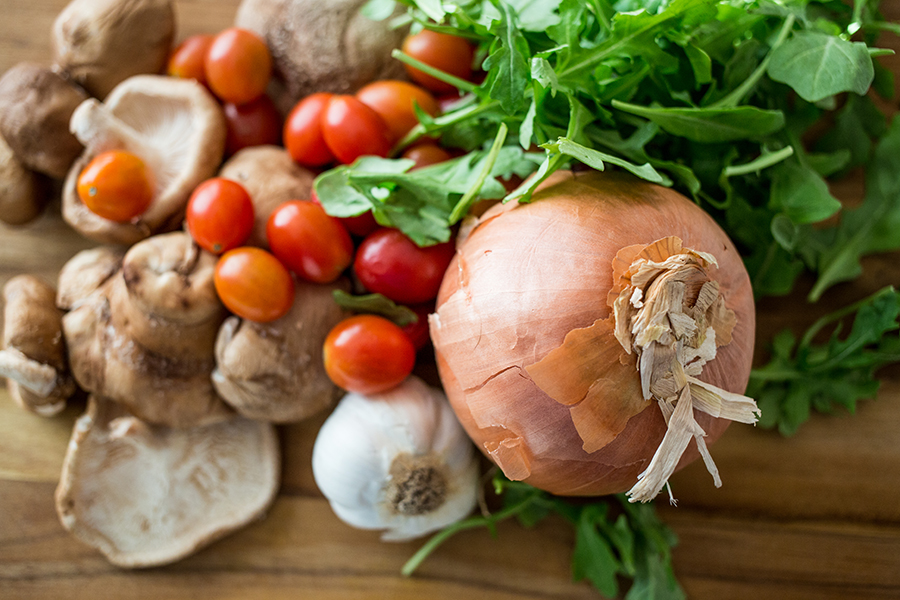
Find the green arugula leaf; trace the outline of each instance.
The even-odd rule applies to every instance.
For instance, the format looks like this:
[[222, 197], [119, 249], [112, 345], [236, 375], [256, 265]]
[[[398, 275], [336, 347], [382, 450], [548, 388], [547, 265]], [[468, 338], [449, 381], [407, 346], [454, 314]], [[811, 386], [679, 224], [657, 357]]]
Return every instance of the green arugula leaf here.
[[578, 581], [587, 578], [600, 593], [608, 597], [615, 597], [618, 593], [617, 574], [623, 571], [608, 542], [603, 535], [598, 525], [606, 519], [608, 511], [608, 505], [594, 504], [583, 509], [575, 527], [576, 537], [572, 560], [573, 580]]
[[784, 126], [784, 115], [778, 110], [764, 110], [750, 106], [744, 106], [732, 108], [656, 108], [636, 105], [614, 100], [611, 104], [619, 110], [644, 117], [657, 124], [662, 129], [674, 135], [700, 142], [708, 143], [727, 142], [736, 140], [757, 139], [776, 132]]
[[801, 97], [809, 102], [815, 102], [842, 92], [854, 92], [860, 95], [866, 94], [874, 79], [874, 68], [866, 44], [859, 42], [849, 42], [839, 37], [818, 31], [801, 31], [795, 33], [788, 41], [773, 51], [767, 72], [773, 80], [790, 85]]
[[487, 83], [491, 99], [498, 100], [503, 110], [510, 114], [517, 112], [525, 104], [525, 95], [530, 73], [530, 52], [528, 44], [518, 27], [512, 7], [502, 2], [496, 3], [501, 18], [493, 21], [491, 31], [496, 36], [489, 55], [482, 66], [488, 72]]
[[557, 142], [542, 146], [548, 149], [575, 158], [583, 163], [600, 171], [604, 170], [604, 163], [609, 163], [621, 167], [639, 177], [648, 181], [664, 185], [671, 185], [671, 180], [662, 175], [648, 163], [637, 165], [618, 157], [589, 148], [561, 136]]
[[841, 203], [831, 195], [827, 183], [815, 170], [794, 161], [781, 164], [773, 170], [770, 200], [773, 208], [782, 210], [793, 223], [801, 224], [819, 222], [837, 213], [841, 208]]
[[399, 305], [381, 294], [352, 295], [342, 290], [334, 290], [332, 294], [335, 301], [341, 307], [354, 312], [380, 315], [390, 320], [400, 327], [416, 323], [418, 319], [417, 313], [405, 306]]

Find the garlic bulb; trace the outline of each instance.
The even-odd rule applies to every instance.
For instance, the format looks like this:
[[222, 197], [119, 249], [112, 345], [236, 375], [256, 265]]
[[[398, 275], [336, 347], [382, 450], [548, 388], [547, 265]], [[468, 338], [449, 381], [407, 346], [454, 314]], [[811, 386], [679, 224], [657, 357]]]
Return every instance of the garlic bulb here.
[[352, 393], [345, 396], [321, 428], [314, 446], [312, 464], [315, 481], [338, 517], [349, 525], [359, 528], [385, 530], [381, 538], [386, 541], [404, 541], [437, 530], [466, 516], [475, 507], [479, 477], [478, 466], [473, 447], [442, 393], [415, 377], [411, 377], [399, 386], [389, 391], [367, 397]]

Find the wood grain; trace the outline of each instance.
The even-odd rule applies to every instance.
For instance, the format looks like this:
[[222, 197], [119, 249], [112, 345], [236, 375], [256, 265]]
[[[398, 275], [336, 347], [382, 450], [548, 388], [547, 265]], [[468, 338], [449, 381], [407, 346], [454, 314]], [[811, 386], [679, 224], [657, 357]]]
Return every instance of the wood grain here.
[[[84, 405], [78, 400], [57, 418], [44, 419], [22, 411], [0, 390], [0, 598], [55, 599], [295, 599], [350, 600], [378, 598], [455, 600], [467, 596], [489, 600], [598, 598], [587, 585], [570, 581], [569, 562], [573, 539], [569, 526], [552, 519], [531, 530], [504, 523], [495, 539], [483, 531], [467, 531], [448, 542], [410, 580], [399, 577], [399, 568], [419, 544], [385, 544], [374, 533], [355, 531], [338, 521], [316, 489], [309, 464], [312, 442], [323, 417], [281, 428], [284, 459], [283, 485], [267, 517], [173, 566], [126, 572], [109, 565], [101, 555], [69, 536], [60, 526], [53, 505], [53, 495], [72, 424]], [[816, 416], [793, 438], [736, 425], [712, 448], [725, 485], [716, 491], [701, 464], [694, 464], [672, 479], [679, 507], [660, 506], [660, 514], [681, 538], [674, 555], [677, 575], [692, 599], [803, 599], [900, 598], [900, 370], [891, 370], [877, 400], [861, 404], [857, 415]], [[34, 224], [20, 228], [0, 227], [0, 285], [16, 273], [33, 272], [53, 282], [60, 267], [75, 251], [92, 246], [60, 221], [57, 204]], [[21, 60], [50, 62], [49, 27], [66, 0], [0, 0], [0, 73]], [[178, 0], [179, 37], [229, 26], [239, 0]], [[800, 296], [766, 301], [759, 306], [761, 339], [786, 326], [802, 327], [816, 317]], [[859, 282], [834, 288], [836, 302], [851, 301], [889, 283], [900, 284], [900, 255], [865, 260], [866, 275]], [[852, 202], [864, 192], [859, 177], [836, 190]], [[900, 0], [886, 0], [882, 7], [894, 20], [900, 18]], [[896, 56], [882, 59], [896, 73], [900, 73], [900, 59]]]

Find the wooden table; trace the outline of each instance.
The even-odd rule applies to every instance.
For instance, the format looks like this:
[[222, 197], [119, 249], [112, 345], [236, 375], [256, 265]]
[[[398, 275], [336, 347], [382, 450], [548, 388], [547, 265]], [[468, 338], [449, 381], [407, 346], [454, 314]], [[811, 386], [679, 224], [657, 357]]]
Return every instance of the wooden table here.
[[[511, 523], [501, 526], [496, 540], [483, 531], [469, 531], [453, 539], [428, 560], [414, 578], [402, 579], [397, 572], [419, 543], [383, 544], [376, 534], [356, 531], [338, 522], [314, 485], [309, 464], [312, 441], [322, 419], [283, 428], [284, 476], [279, 497], [265, 519], [170, 567], [128, 572], [109, 565], [101, 555], [70, 537], [57, 521], [52, 498], [71, 427], [83, 406], [72, 406], [61, 416], [48, 420], [21, 411], [0, 390], [0, 598], [107, 599], [137, 598], [196, 599], [306, 598], [351, 600], [364, 598], [431, 599], [598, 598], [586, 584], [570, 582], [569, 561], [573, 538], [569, 527], [552, 519], [529, 531]], [[700, 463], [672, 478], [680, 502], [678, 508], [660, 507], [661, 516], [681, 537], [675, 556], [676, 572], [691, 599], [844, 599], [900, 597], [900, 368], [889, 371], [877, 401], [862, 402], [856, 415], [816, 416], [792, 439], [737, 424], [712, 449], [726, 485], [716, 491]], [[53, 282], [60, 267], [75, 251], [92, 245], [61, 223], [56, 206], [37, 222], [18, 230], [0, 226], [0, 285], [19, 272], [34, 272]], [[21, 60], [49, 61], [49, 27], [66, 0], [0, 0], [0, 73]], [[213, 32], [230, 25], [238, 0], [179, 0], [179, 37], [202, 31]], [[834, 290], [845, 301], [889, 283], [900, 284], [900, 255], [867, 261], [863, 280]], [[810, 321], [800, 298], [764, 302], [760, 307], [761, 337], [785, 326]], [[900, 0], [886, 0], [882, 6], [897, 20], [900, 15]], [[859, 180], [841, 187], [844, 198], [860, 195]], [[888, 58], [886, 64], [900, 74], [897, 59]]]

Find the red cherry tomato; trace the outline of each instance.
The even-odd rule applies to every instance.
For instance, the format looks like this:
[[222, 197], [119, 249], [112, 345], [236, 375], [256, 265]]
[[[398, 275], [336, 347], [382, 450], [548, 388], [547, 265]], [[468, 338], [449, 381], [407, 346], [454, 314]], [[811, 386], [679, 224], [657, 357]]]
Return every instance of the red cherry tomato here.
[[210, 34], [197, 34], [187, 38], [176, 47], [170, 56], [167, 65], [166, 73], [171, 76], [186, 79], [194, 79], [201, 83], [206, 84], [205, 58], [209, 48], [213, 41], [214, 36]]
[[[462, 79], [471, 79], [474, 48], [464, 39], [453, 35], [435, 32], [427, 29], [406, 38], [402, 46], [402, 52], [430, 66]], [[437, 93], [449, 92], [455, 90], [454, 86], [439, 80], [415, 68], [405, 65], [407, 73], [411, 79], [427, 89]]]
[[338, 95], [331, 98], [322, 116], [321, 126], [324, 139], [328, 147], [341, 163], [349, 164], [364, 155], [386, 157], [391, 149], [388, 127], [378, 114], [355, 97], [347, 95]]
[[410, 340], [397, 325], [382, 317], [373, 315], [358, 315], [344, 320], [332, 329], [326, 338], [323, 349], [323, 356], [327, 374], [336, 385], [348, 391], [364, 394], [372, 394], [388, 390], [401, 383], [412, 371], [415, 360], [415, 348]]
[[312, 94], [300, 101], [291, 111], [285, 121], [283, 136], [285, 146], [294, 161], [302, 165], [314, 167], [324, 165], [334, 161], [334, 156], [325, 142], [322, 132], [322, 116], [333, 94], [321, 92]]
[[257, 322], [268, 322], [273, 321], [287, 314], [292, 307], [295, 291], [293, 280], [289, 272], [277, 258], [264, 250], [253, 247], [240, 247], [226, 252], [218, 261], [214, 276], [214, 283], [218, 296], [226, 307], [239, 317]]
[[428, 144], [422, 144], [409, 148], [403, 153], [402, 158], [414, 160], [415, 164], [411, 170], [413, 170], [443, 162], [451, 158], [450, 153], [435, 144], [426, 143]]
[[368, 84], [357, 92], [356, 97], [380, 115], [388, 127], [391, 146], [403, 138], [419, 121], [415, 114], [414, 103], [431, 116], [435, 116], [438, 112], [438, 103], [430, 93], [421, 87], [402, 81], [383, 80]]
[[400, 304], [417, 304], [426, 302], [435, 298], [446, 270], [455, 252], [453, 244], [449, 242], [421, 248], [397, 229], [382, 228], [367, 236], [359, 246], [354, 263], [354, 270], [361, 283], [371, 292], [380, 293]]
[[219, 254], [242, 245], [250, 235], [254, 222], [254, 210], [252, 201], [246, 190], [239, 183], [223, 178], [214, 178], [201, 183], [194, 191], [189, 200], [186, 211], [186, 219], [189, 232], [198, 245], [211, 253]]
[[154, 190], [150, 175], [142, 159], [131, 153], [121, 150], [114, 150], [101, 153], [94, 157], [82, 171], [77, 182], [77, 194], [88, 209], [101, 217], [117, 222], [128, 222], [145, 212], [153, 200]]
[[430, 339], [428, 316], [434, 309], [434, 303], [427, 303], [410, 307], [416, 314], [418, 320], [414, 323], [411, 323], [402, 327], [403, 332], [409, 337], [417, 351], [420, 350], [427, 345]]
[[265, 42], [255, 34], [247, 30], [233, 27], [219, 33], [212, 42], [205, 57], [205, 70], [208, 85], [215, 95], [225, 102], [244, 104], [257, 98], [264, 93], [269, 81], [272, 70], [271, 56]]
[[227, 154], [231, 155], [246, 147], [262, 145], [278, 145], [281, 140], [282, 121], [281, 116], [274, 103], [267, 95], [264, 94], [257, 99], [241, 105], [227, 103], [223, 105], [227, 126], [226, 149]]
[[[371, 212], [366, 212], [356, 216], [346, 217], [337, 217], [350, 234], [360, 237], [364, 237], [370, 233], [376, 230], [379, 226]], [[314, 189], [310, 191], [310, 200], [315, 203], [321, 205]]]
[[326, 283], [336, 280], [353, 260], [353, 243], [345, 228], [338, 220], [328, 215], [320, 205], [309, 201], [289, 201], [280, 205], [269, 217], [266, 230], [268, 243], [273, 254], [283, 261], [287, 267], [305, 279], [319, 283]]

